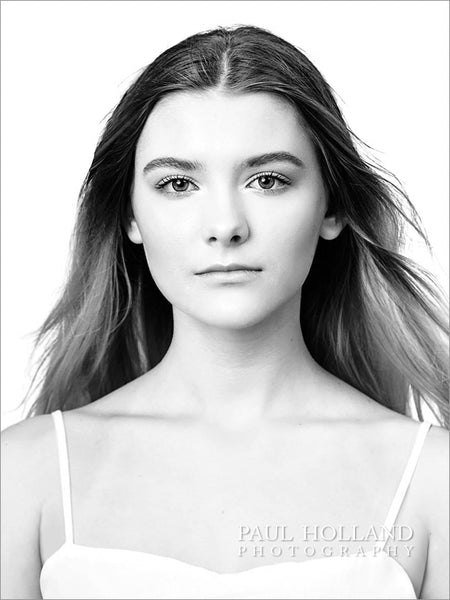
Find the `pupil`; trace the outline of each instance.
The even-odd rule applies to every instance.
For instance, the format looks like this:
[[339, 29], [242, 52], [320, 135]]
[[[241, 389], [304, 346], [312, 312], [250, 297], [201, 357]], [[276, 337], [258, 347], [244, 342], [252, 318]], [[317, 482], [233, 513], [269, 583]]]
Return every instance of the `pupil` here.
[[262, 176], [259, 178], [259, 182], [262, 188], [267, 189], [269, 189], [273, 187], [274, 183], [274, 178], [270, 176]]
[[177, 180], [173, 180], [172, 184], [173, 188], [177, 191], [186, 191], [188, 183], [188, 181], [180, 179], [175, 179]]

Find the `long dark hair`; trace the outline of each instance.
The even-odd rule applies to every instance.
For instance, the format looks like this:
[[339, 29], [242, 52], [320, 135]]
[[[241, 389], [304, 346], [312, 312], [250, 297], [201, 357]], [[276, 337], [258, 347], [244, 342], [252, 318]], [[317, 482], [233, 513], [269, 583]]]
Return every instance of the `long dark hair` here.
[[137, 141], [153, 108], [165, 95], [178, 91], [219, 89], [238, 94], [264, 92], [277, 95], [295, 107], [313, 143], [328, 194], [330, 212], [341, 215], [347, 225], [334, 241], [319, 240], [313, 263], [302, 290], [300, 321], [305, 342], [314, 359], [330, 372], [394, 411], [409, 415], [409, 400], [413, 401], [420, 419], [425, 402], [443, 425], [448, 426], [447, 389], [448, 330], [443, 294], [430, 274], [400, 253], [406, 225], [428, 243], [416, 212], [397, 180], [386, 170], [361, 156], [364, 145], [347, 126], [328, 83], [307, 57], [296, 47], [266, 30], [250, 26], [220, 28], [194, 35], [164, 52], [144, 70], [126, 92], [108, 120], [80, 193], [78, 215], [72, 242], [72, 260], [67, 282], [59, 300], [40, 330], [35, 344], [46, 346], [31, 386], [41, 385], [28, 416], [79, 407], [100, 398], [154, 367], [165, 356], [173, 334], [172, 307], [153, 282], [142, 247], [131, 243], [126, 234]]

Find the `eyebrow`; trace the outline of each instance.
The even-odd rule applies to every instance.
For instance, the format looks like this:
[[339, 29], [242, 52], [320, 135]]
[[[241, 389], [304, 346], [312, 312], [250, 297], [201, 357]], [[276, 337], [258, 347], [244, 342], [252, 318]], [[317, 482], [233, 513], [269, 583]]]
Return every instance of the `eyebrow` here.
[[[268, 163], [276, 161], [287, 162], [299, 167], [305, 167], [304, 163], [297, 157], [289, 152], [283, 151], [266, 153], [249, 158], [245, 160], [239, 165], [241, 169], [245, 168], [258, 167]], [[173, 157], [161, 157], [152, 160], [146, 164], [143, 170], [144, 175], [157, 168], [166, 167], [178, 168], [182, 170], [189, 171], [200, 170], [204, 169], [204, 164], [196, 161], [192, 161]]]

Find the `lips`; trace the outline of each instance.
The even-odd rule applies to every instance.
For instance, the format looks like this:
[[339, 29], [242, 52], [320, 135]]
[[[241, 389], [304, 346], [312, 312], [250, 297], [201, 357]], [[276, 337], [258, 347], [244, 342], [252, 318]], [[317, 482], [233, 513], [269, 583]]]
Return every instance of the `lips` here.
[[241, 271], [261, 271], [262, 269], [258, 267], [248, 265], [233, 263], [232, 264], [226, 265], [216, 264], [206, 268], [195, 274], [200, 275], [207, 273], [216, 272]]

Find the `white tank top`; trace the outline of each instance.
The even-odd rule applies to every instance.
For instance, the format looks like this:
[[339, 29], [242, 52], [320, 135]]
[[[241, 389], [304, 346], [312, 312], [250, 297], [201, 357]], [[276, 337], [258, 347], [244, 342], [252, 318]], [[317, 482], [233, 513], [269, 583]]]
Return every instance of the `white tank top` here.
[[[385, 551], [386, 542], [378, 541], [372, 551], [364, 555], [336, 556], [278, 563], [266, 566], [260, 566], [236, 573], [220, 573], [172, 558], [138, 551], [85, 546], [74, 543], [68, 451], [62, 414], [59, 410], [52, 413], [56, 430], [65, 528], [65, 543], [45, 561], [39, 578], [43, 599], [199, 599], [204, 598], [277, 599], [417, 599], [411, 580], [402, 566]], [[411, 481], [430, 423], [423, 422], [419, 425], [416, 439], [384, 524], [387, 531], [393, 527]]]

